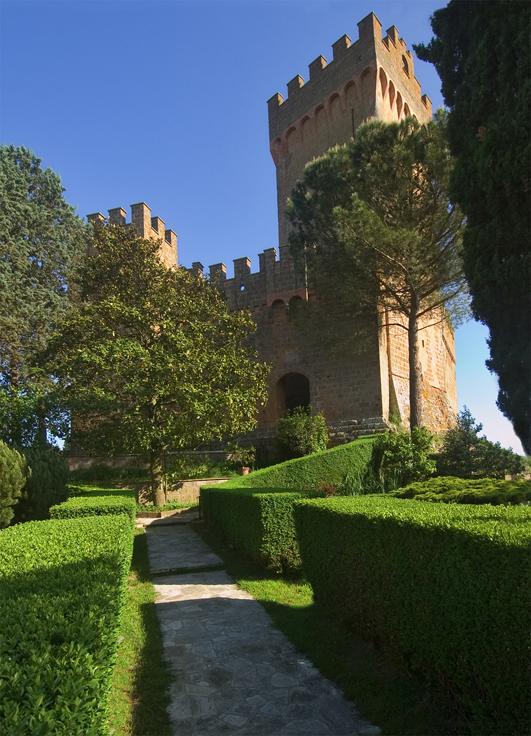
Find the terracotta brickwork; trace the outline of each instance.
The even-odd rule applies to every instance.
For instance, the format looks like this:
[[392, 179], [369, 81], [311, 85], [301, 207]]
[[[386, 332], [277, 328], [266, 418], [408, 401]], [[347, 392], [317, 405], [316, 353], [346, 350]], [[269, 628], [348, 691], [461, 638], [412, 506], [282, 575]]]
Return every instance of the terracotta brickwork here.
[[[324, 413], [337, 443], [364, 433], [384, 430], [393, 416], [407, 424], [409, 417], [409, 377], [407, 335], [395, 314], [376, 315], [361, 330], [344, 315], [337, 315], [338, 333], [324, 329], [312, 317], [313, 292], [302, 270], [296, 268], [287, 246], [286, 199], [307, 162], [336, 144], [346, 142], [361, 123], [371, 118], [392, 121], [411, 114], [424, 122], [431, 119], [431, 104], [414, 76], [413, 58], [393, 25], [383, 36], [380, 21], [372, 13], [358, 23], [359, 37], [353, 44], [346, 35], [333, 44], [333, 59], [328, 64], [322, 56], [312, 62], [307, 83], [299, 75], [289, 82], [286, 101], [278, 93], [268, 101], [271, 153], [276, 167], [280, 249], [268, 248], [259, 254], [255, 271], [248, 257], [235, 258], [232, 276], [222, 262], [210, 266], [208, 276], [223, 292], [231, 309], [249, 309], [258, 325], [254, 339], [260, 358], [271, 365], [268, 404], [260, 411], [257, 431], [249, 439], [257, 444], [273, 435], [277, 420], [291, 407], [305, 403]], [[454, 339], [450, 326], [436, 317], [419, 333], [425, 424], [436, 432], [451, 426], [457, 410]], [[161, 259], [170, 267], [177, 266], [177, 240], [174, 232], [166, 230], [160, 218], [152, 218], [149, 207], [142, 203], [132, 206], [132, 223], [142, 236], [161, 239]], [[125, 211], [120, 208], [109, 211], [109, 221], [125, 224]], [[191, 271], [205, 276], [202, 263], [194, 262]], [[88, 218], [104, 218], [99, 213]]]
[[98, 212], [87, 215], [88, 222], [107, 222], [113, 225], [133, 226], [141, 238], [160, 241], [160, 248], [159, 252], [162, 262], [169, 268], [176, 268], [178, 264], [178, 245], [176, 233], [170, 229], [166, 229], [164, 221], [158, 216], [152, 217], [150, 207], [142, 202], [131, 205], [131, 222], [126, 222], [126, 211], [121, 207], [113, 208], [108, 210], [108, 219], [103, 214]]
[[286, 99], [277, 92], [268, 102], [270, 150], [276, 166], [279, 231], [279, 243], [287, 242], [288, 227], [285, 215], [286, 202], [306, 163], [332, 146], [349, 140], [358, 126], [372, 117], [389, 122], [402, 119], [408, 115], [414, 115], [421, 123], [430, 120], [432, 115], [431, 100], [421, 93], [420, 85], [414, 74], [413, 58], [395, 26], [391, 26], [383, 37], [381, 22], [372, 13], [358, 23], [359, 38], [353, 43], [346, 34], [332, 45], [333, 57], [329, 63], [321, 55], [309, 65], [309, 78], [306, 82], [299, 74], [287, 83], [288, 95]]

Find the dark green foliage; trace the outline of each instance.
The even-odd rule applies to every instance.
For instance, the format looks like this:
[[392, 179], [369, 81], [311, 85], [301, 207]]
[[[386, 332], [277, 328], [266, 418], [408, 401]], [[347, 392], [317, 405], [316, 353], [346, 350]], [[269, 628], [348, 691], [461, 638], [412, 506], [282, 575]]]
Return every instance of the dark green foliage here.
[[111, 455], [118, 453], [146, 454], [149, 458], [154, 501], [159, 504], [164, 501], [164, 453], [170, 448], [187, 448], [255, 429], [257, 408], [266, 398], [266, 366], [258, 360], [247, 339], [257, 329], [248, 312], [229, 310], [219, 290], [203, 279], [196, 278], [184, 269], [169, 269], [159, 260], [159, 242], [139, 238], [131, 227], [95, 227], [92, 244], [94, 252], [84, 263], [80, 271], [80, 297], [50, 344], [50, 369], [55, 372], [62, 387], [65, 402], [76, 415], [77, 431], [83, 446]]
[[68, 467], [61, 452], [55, 448], [38, 445], [23, 451], [30, 472], [25, 484], [19, 501], [15, 509], [16, 521], [42, 520], [48, 518], [50, 506], [61, 503], [67, 499], [69, 474]]
[[309, 495], [316, 495], [324, 484], [338, 482], [346, 472], [363, 472], [370, 460], [373, 437], [366, 437], [345, 445], [256, 471], [247, 476], [234, 478], [220, 485], [201, 487], [200, 505], [201, 511], [209, 525], [222, 533], [228, 542], [265, 566], [276, 571], [298, 568], [300, 561], [293, 519], [293, 505], [296, 500]]
[[105, 483], [110, 482], [121, 482], [145, 480], [149, 479], [149, 471], [148, 467], [128, 467], [120, 468], [110, 467], [104, 464], [99, 464], [86, 468], [82, 468], [71, 471], [71, 477], [72, 481], [82, 483], [101, 482]]
[[23, 456], [0, 440], [0, 528], [8, 526], [14, 515], [14, 508], [19, 499], [28, 474], [27, 466]]
[[431, 20], [434, 37], [428, 45], [415, 47], [420, 58], [434, 64], [440, 76], [445, 103], [449, 108], [448, 137], [456, 162], [450, 192], [468, 217], [464, 240], [464, 266], [472, 297], [474, 316], [489, 327], [490, 358], [487, 365], [499, 378], [498, 406], [511, 421], [527, 453], [531, 453], [531, 299], [530, 279], [531, 275], [530, 223], [531, 203], [530, 169], [531, 161], [531, 44], [531, 3], [515, 0], [491, 0], [484, 2], [453, 0], [446, 7], [436, 11]]
[[325, 320], [320, 332], [336, 332], [336, 322], [355, 323], [358, 331], [363, 324], [366, 333], [377, 330], [378, 316], [382, 325], [396, 314], [408, 337], [410, 428], [423, 425], [423, 396], [419, 354], [421, 328], [459, 316], [464, 306], [464, 279], [461, 254], [464, 219], [461, 211], [449, 200], [447, 189], [453, 163], [445, 136], [445, 116], [441, 114], [424, 126], [411, 117], [396, 123], [372, 121], [360, 126], [348, 144], [334, 147], [308, 164], [292, 192], [288, 212], [291, 225], [289, 243], [296, 262], [307, 269]]
[[14, 736], [54, 735], [59, 736], [107, 736], [108, 698], [120, 626], [120, 614], [124, 602], [132, 548], [132, 530], [128, 519], [123, 516], [35, 522], [18, 525], [0, 533], [0, 711], [0, 732]]
[[286, 458], [293, 458], [300, 457], [326, 449], [329, 439], [327, 423], [322, 413], [312, 414], [310, 407], [297, 407], [289, 412], [277, 422], [277, 440], [283, 453]]
[[279, 572], [300, 567], [300, 560], [293, 517], [293, 503], [308, 494], [271, 489], [270, 493], [254, 491], [250, 488], [225, 490], [212, 487], [203, 487], [201, 491], [201, 512], [207, 524], [221, 533], [231, 545], [269, 569]]
[[243, 488], [268, 489], [272, 488], [294, 490], [319, 490], [322, 483], [339, 483], [346, 473], [363, 473], [368, 466], [371, 456], [372, 446], [375, 440], [375, 436], [366, 436], [347, 444], [336, 447], [300, 458], [293, 459], [255, 471], [244, 477], [236, 477], [216, 487], [220, 489], [233, 488]]
[[50, 507], [50, 518], [63, 519], [98, 515], [118, 515], [125, 514], [129, 516], [133, 523], [136, 516], [136, 503], [134, 498], [121, 495], [98, 495], [90, 493], [82, 496], [75, 496], [60, 504]]
[[425, 481], [412, 483], [391, 493], [393, 497], [417, 499], [424, 501], [452, 503], [507, 505], [523, 504], [524, 503], [531, 504], [531, 480], [502, 480], [490, 478], [476, 479], [467, 479], [452, 477], [436, 477]]
[[457, 476], [466, 478], [481, 477], [504, 478], [506, 474], [517, 475], [526, 469], [525, 459], [508, 449], [502, 448], [499, 443], [492, 443], [484, 436], [479, 435], [483, 425], [476, 423], [469, 410], [465, 406], [457, 418], [457, 425], [445, 433], [442, 449], [436, 458], [437, 466], [437, 472], [441, 475]]
[[461, 506], [375, 497], [307, 500], [295, 504], [296, 525], [304, 571], [314, 589], [315, 599], [359, 634], [374, 640], [388, 652], [401, 658], [414, 672], [423, 673], [456, 710], [469, 721], [472, 734], [526, 734], [531, 714], [527, 672], [529, 658], [525, 640], [528, 627], [529, 546], [531, 541], [531, 510], [526, 507]]
[[17, 446], [29, 446], [39, 437], [44, 440], [48, 431], [59, 432], [64, 419], [57, 401], [55, 386], [43, 369], [39, 356], [60, 320], [70, 306], [76, 262], [86, 254], [86, 227], [65, 200], [60, 179], [52, 170], [41, 168], [41, 161], [27, 148], [6, 145], [0, 147], [0, 200], [2, 204], [0, 229], [0, 437]]
[[388, 491], [417, 480], [424, 480], [435, 472], [435, 463], [431, 456], [433, 445], [433, 436], [426, 428], [414, 428], [411, 433], [406, 431], [392, 432], [379, 435], [374, 444], [372, 450], [370, 473], [366, 479], [368, 486], [372, 488], [374, 479], [380, 486], [381, 491]]

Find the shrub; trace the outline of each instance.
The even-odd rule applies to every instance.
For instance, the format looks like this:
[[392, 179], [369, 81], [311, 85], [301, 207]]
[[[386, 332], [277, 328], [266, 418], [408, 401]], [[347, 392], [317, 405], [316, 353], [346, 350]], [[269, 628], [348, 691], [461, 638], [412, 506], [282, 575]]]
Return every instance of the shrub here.
[[531, 502], [531, 482], [526, 480], [513, 480], [509, 481], [489, 478], [481, 479], [467, 479], [452, 477], [437, 477], [421, 482], [415, 482], [395, 491], [391, 495], [400, 498], [406, 498], [434, 502], [476, 504], [511, 505]]
[[295, 569], [300, 566], [300, 558], [293, 517], [293, 503], [305, 496], [302, 492], [284, 492], [280, 490], [267, 493], [259, 493], [250, 488], [223, 490], [210, 486], [201, 489], [201, 510], [206, 523], [220, 533], [231, 545], [267, 568], [277, 572]]
[[416, 428], [410, 433], [406, 431], [392, 432], [379, 435], [373, 445], [370, 472], [362, 479], [366, 487], [365, 492], [388, 491], [417, 480], [424, 480], [435, 472], [435, 462], [431, 456], [433, 444], [433, 436], [426, 428]]
[[107, 733], [108, 699], [132, 549], [131, 525], [125, 517], [116, 517], [41, 521], [17, 525], [0, 533], [0, 711], [0, 732], [14, 736], [28, 736], [35, 734], [102, 736]]
[[235, 478], [219, 485], [201, 487], [200, 508], [208, 524], [219, 531], [229, 543], [268, 568], [276, 571], [299, 568], [300, 560], [293, 519], [293, 503], [301, 498], [310, 495], [323, 494], [325, 486], [332, 488], [346, 472], [364, 471], [370, 459], [373, 437], [365, 437], [351, 443], [256, 471], [247, 476]]
[[17, 451], [7, 446], [4, 442], [0, 441], [0, 528], [8, 526], [14, 515], [14, 508], [20, 496], [28, 474], [27, 466], [24, 457]]
[[424, 674], [470, 722], [473, 734], [526, 734], [531, 714], [527, 679], [528, 653], [525, 643], [529, 623], [528, 600], [529, 544], [531, 540], [531, 510], [525, 507], [464, 506], [415, 502], [384, 497], [303, 500], [295, 504], [295, 518], [304, 571], [313, 587], [316, 600], [360, 634], [375, 640], [391, 654], [399, 656], [413, 671]]
[[457, 425], [445, 433], [442, 448], [437, 457], [437, 471], [439, 475], [469, 478], [476, 477], [485, 477], [504, 478], [506, 474], [517, 475], [523, 472], [526, 468], [525, 459], [512, 451], [501, 447], [500, 443], [492, 443], [484, 436], [479, 436], [483, 426], [477, 422], [465, 406], [457, 417]]
[[69, 471], [63, 456], [56, 448], [36, 446], [23, 451], [30, 470], [19, 501], [15, 509], [16, 522], [48, 518], [50, 506], [65, 501], [68, 496], [68, 487]]
[[328, 429], [324, 416], [320, 413], [312, 415], [310, 407], [298, 407], [288, 412], [286, 416], [280, 419], [277, 426], [277, 440], [284, 455], [288, 458], [300, 457], [326, 449], [329, 440]]
[[88, 494], [84, 496], [75, 496], [60, 504], [50, 508], [50, 518], [63, 519], [87, 516], [95, 516], [124, 514], [128, 515], [134, 523], [136, 516], [136, 504], [134, 498], [130, 498], [116, 495], [102, 496], [92, 494]]

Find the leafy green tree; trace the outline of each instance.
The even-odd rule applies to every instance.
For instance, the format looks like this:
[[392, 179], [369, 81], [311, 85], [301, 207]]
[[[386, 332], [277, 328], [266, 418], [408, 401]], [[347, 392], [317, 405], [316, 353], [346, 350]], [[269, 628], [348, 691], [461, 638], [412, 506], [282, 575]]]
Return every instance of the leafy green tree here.
[[229, 311], [219, 291], [201, 278], [196, 278], [183, 269], [166, 269], [157, 257], [158, 243], [137, 238], [132, 229], [110, 226], [95, 228], [91, 255], [80, 269], [80, 298], [51, 343], [50, 362], [63, 387], [65, 401], [73, 413], [76, 430], [85, 445], [110, 454], [123, 451], [149, 453], [152, 484], [156, 503], [164, 502], [162, 456], [168, 448], [190, 448], [202, 443], [251, 430], [256, 424], [257, 405], [266, 399], [266, 366], [258, 362], [246, 342], [255, 327], [248, 313]]
[[442, 81], [442, 93], [449, 109], [448, 138], [456, 163], [451, 183], [451, 195], [461, 206], [468, 219], [464, 239], [464, 266], [472, 297], [472, 307], [475, 317], [489, 327], [490, 370], [497, 374], [499, 382], [498, 407], [511, 420], [527, 454], [531, 453], [531, 221], [531, 195], [530, 176], [531, 154], [531, 4], [518, 0], [491, 0], [480, 2], [452, 0], [447, 6], [435, 12], [431, 20], [434, 37], [428, 45], [414, 46], [419, 57], [434, 64]]
[[446, 476], [454, 476], [467, 478], [480, 477], [504, 478], [506, 474], [517, 475], [523, 472], [526, 468], [525, 459], [511, 450], [501, 447], [500, 443], [490, 442], [484, 435], [480, 435], [483, 426], [475, 420], [468, 408], [464, 407], [457, 417], [457, 425], [445, 433], [442, 448], [437, 457], [437, 470], [439, 475]]
[[419, 338], [421, 330], [447, 319], [450, 311], [456, 318], [463, 308], [464, 282], [461, 259], [463, 215], [448, 199], [447, 186], [453, 164], [445, 139], [445, 120], [441, 114], [433, 124], [421, 125], [411, 118], [397, 124], [372, 122], [360, 127], [350, 143], [333, 149], [307, 166], [302, 178], [293, 190], [288, 210], [291, 225], [290, 246], [296, 260], [305, 262], [320, 299], [353, 304], [375, 321], [377, 312], [390, 314], [392, 322], [406, 331], [408, 336], [410, 379], [410, 427], [422, 425], [422, 395]]
[[[389, 491], [415, 481], [425, 480], [435, 473], [436, 465], [432, 456], [434, 437], [426, 428], [413, 428], [412, 433], [405, 431], [383, 433], [378, 437], [373, 446], [368, 481], [374, 478], [382, 491]], [[370, 488], [372, 483], [368, 482], [366, 487]]]
[[57, 412], [49, 379], [40, 367], [38, 356], [45, 347], [50, 336], [70, 304], [71, 280], [78, 258], [84, 254], [85, 226], [65, 200], [60, 179], [53, 171], [41, 167], [40, 160], [25, 147], [0, 146], [0, 297], [0, 423], [4, 439], [15, 444], [31, 444], [37, 435], [46, 438], [49, 416]]

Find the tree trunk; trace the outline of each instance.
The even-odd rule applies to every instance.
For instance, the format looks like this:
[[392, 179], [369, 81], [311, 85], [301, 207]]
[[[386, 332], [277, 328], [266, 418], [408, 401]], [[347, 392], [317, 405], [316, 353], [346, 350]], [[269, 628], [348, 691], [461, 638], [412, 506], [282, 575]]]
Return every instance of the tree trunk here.
[[422, 426], [422, 370], [420, 361], [418, 339], [418, 329], [417, 310], [412, 308], [408, 321], [408, 348], [409, 370], [409, 392], [410, 414], [410, 430]]
[[165, 503], [164, 481], [163, 472], [163, 452], [159, 447], [150, 451], [150, 467], [151, 483], [153, 502], [157, 505], [161, 505]]

